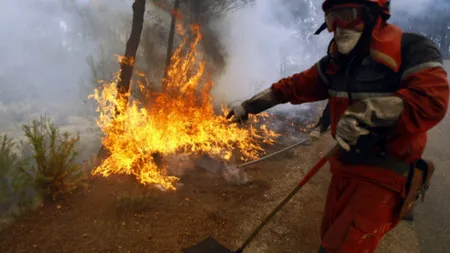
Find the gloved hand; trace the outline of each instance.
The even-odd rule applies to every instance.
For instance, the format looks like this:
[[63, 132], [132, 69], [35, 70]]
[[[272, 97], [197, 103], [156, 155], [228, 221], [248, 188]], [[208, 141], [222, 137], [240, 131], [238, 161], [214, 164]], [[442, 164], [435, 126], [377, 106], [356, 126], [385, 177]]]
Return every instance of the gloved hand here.
[[257, 94], [251, 98], [245, 101], [240, 105], [233, 107], [225, 118], [229, 119], [234, 116], [238, 121], [243, 121], [247, 120], [249, 114], [257, 114], [270, 108], [280, 103], [276, 98], [271, 88], [269, 88]]
[[359, 126], [358, 120], [348, 115], [344, 115], [339, 121], [337, 126], [336, 135], [336, 140], [341, 147], [346, 151], [350, 151], [351, 146], [355, 146], [360, 136], [369, 134], [371, 132], [367, 129]]
[[337, 126], [336, 135], [336, 140], [342, 148], [348, 151], [355, 145], [361, 136], [369, 134], [371, 132], [366, 127], [362, 127], [362, 125], [372, 128], [385, 127], [391, 127], [396, 125], [404, 109], [404, 104], [402, 98], [395, 96], [390, 96], [388, 97], [384, 97], [365, 99], [349, 107], [339, 121]]
[[246, 109], [244, 108], [243, 104], [239, 104], [241, 105], [236, 106], [230, 110], [230, 111], [225, 118], [230, 119], [234, 116], [236, 118], [236, 122], [237, 121], [245, 122], [248, 118], [248, 113]]
[[321, 136], [321, 134], [320, 127], [316, 127], [310, 132], [309, 136], [311, 141], [312, 140], [316, 140], [320, 138]]

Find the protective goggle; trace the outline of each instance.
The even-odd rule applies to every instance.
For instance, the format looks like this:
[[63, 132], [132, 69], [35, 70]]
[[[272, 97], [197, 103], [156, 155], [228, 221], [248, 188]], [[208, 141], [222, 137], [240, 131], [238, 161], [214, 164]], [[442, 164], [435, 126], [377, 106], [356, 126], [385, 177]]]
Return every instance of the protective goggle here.
[[357, 5], [343, 5], [345, 6], [340, 6], [333, 8], [326, 12], [325, 18], [328, 31], [331, 32], [335, 30], [337, 25], [344, 29], [348, 29], [353, 28], [363, 23], [363, 11], [361, 6]]

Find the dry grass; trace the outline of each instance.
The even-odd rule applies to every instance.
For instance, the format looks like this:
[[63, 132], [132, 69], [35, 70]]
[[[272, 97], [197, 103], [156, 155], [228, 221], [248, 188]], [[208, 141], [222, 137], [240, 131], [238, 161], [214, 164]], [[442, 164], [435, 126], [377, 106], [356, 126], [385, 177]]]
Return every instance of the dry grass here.
[[142, 213], [151, 209], [155, 201], [149, 194], [143, 193], [136, 194], [122, 194], [117, 197], [115, 203], [116, 212], [119, 216], [126, 214], [138, 214]]

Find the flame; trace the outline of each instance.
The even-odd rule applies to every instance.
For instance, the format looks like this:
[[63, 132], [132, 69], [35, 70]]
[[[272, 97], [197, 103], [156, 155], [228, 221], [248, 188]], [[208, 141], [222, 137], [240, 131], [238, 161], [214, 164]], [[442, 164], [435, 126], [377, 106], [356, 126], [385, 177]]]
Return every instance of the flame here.
[[[215, 115], [211, 94], [213, 87], [213, 82], [202, 77], [205, 70], [205, 62], [198, 60], [199, 56], [196, 47], [201, 38], [199, 26], [191, 26], [192, 33], [196, 35], [195, 39], [188, 45], [186, 37], [173, 55], [167, 78], [163, 81], [166, 85], [162, 92], [149, 91], [148, 85], [138, 81], [138, 86], [141, 91], [150, 102], [147, 106], [134, 100], [129, 102], [127, 107], [126, 99], [130, 94], [119, 96], [117, 87], [118, 75], [111, 82], [104, 85], [101, 91], [97, 89], [88, 97], [95, 99], [98, 103], [98, 111], [100, 115], [97, 123], [105, 135], [102, 141], [105, 148], [109, 149], [110, 155], [92, 173], [96, 175], [108, 176], [112, 174], [132, 174], [144, 185], [159, 184], [165, 189], [175, 190], [175, 184], [179, 179], [173, 176], [168, 175], [165, 166], [158, 166], [155, 160], [155, 153], [163, 156], [177, 154], [209, 154], [217, 159], [230, 160], [233, 156], [233, 150], [238, 149], [243, 160], [257, 159], [264, 151], [260, 143], [273, 144], [275, 137], [280, 136], [269, 129], [263, 124], [268, 115], [251, 116], [249, 120], [249, 127], [243, 128], [235, 123], [231, 123], [224, 117], [228, 112], [228, 108], [222, 106], [222, 115]], [[180, 26], [178, 31], [184, 34]], [[142, 72], [137, 74], [142, 77]]]

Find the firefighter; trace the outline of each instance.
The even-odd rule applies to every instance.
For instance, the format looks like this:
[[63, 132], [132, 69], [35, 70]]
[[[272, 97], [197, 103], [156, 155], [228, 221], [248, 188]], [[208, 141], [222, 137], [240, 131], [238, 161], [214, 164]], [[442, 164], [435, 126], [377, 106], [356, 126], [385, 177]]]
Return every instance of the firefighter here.
[[[331, 125], [331, 134], [342, 149], [330, 159], [330, 169], [332, 173], [321, 226], [321, 243], [319, 252], [342, 253], [374, 252], [383, 236], [398, 224], [404, 213], [417, 197], [420, 191], [427, 188], [432, 165], [421, 159], [427, 140], [427, 131], [439, 123], [446, 114], [449, 96], [449, 85], [439, 49], [429, 39], [417, 34], [404, 32], [398, 27], [387, 22], [390, 16], [390, 0], [325, 0], [322, 6], [326, 22], [322, 27], [334, 35], [325, 56], [309, 69], [278, 81], [265, 90], [232, 109], [228, 116], [244, 119], [250, 114], [256, 114], [282, 103], [300, 104], [328, 99]], [[410, 179], [417, 176], [414, 168], [420, 168], [424, 178], [419, 185]], [[379, 138], [377, 142], [368, 141], [374, 137]]]

